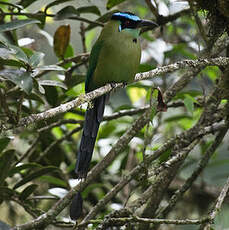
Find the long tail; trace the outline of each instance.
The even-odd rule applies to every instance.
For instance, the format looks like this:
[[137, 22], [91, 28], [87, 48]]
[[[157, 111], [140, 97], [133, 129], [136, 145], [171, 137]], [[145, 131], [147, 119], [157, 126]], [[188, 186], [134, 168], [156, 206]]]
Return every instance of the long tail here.
[[106, 98], [106, 94], [101, 96], [93, 100], [93, 107], [88, 109], [86, 112], [85, 119], [84, 127], [79, 150], [75, 169], [76, 177], [79, 178], [85, 178], [87, 175], [90, 164], [97, 135], [100, 123], [102, 121], [103, 117]]

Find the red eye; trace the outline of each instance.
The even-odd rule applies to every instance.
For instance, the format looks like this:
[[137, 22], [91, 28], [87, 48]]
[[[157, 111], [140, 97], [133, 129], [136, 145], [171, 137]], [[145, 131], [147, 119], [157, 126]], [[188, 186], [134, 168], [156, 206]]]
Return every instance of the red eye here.
[[132, 23], [128, 20], [127, 20], [124, 22], [125, 26], [128, 26]]
[[134, 21], [128, 20], [123, 20], [121, 23], [121, 29], [118, 30], [120, 31], [126, 28], [132, 29], [130, 28], [136, 28], [136, 23]]

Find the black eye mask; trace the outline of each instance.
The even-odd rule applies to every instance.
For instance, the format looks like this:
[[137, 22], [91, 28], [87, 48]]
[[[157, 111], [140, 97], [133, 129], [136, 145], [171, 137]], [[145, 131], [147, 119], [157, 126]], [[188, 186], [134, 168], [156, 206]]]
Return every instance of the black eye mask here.
[[119, 31], [124, 30], [122, 29], [128, 28], [132, 29], [137, 28], [137, 26], [138, 22], [130, 20], [121, 20], [121, 24], [119, 26]]

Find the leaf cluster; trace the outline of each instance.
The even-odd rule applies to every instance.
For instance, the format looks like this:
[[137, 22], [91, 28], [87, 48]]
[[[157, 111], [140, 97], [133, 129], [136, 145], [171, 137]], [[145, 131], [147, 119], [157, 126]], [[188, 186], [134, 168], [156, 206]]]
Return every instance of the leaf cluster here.
[[[83, 214], [76, 212], [80, 225], [85, 226], [91, 223], [92, 229], [99, 228], [103, 229], [115, 225], [115, 219], [110, 222], [108, 218], [128, 218], [136, 222], [119, 221], [127, 229], [163, 229], [152, 223], [151, 218], [180, 217], [184, 219], [195, 216], [200, 220], [207, 211], [219, 193], [219, 185], [223, 184], [228, 176], [227, 130], [228, 114], [228, 101], [224, 79], [229, 76], [227, 66], [208, 66], [204, 68], [185, 68], [159, 75], [155, 78], [135, 82], [112, 94], [106, 109], [106, 113], [99, 132], [91, 165], [95, 173], [89, 176], [89, 184], [85, 181], [77, 187], [79, 181], [74, 178], [74, 168], [84, 120], [86, 104], [79, 108], [75, 108], [65, 113], [60, 112], [27, 126], [22, 124], [21, 120], [52, 109], [80, 97], [84, 90], [85, 74], [87, 70], [89, 52], [101, 28], [117, 10], [131, 11], [143, 18], [156, 21], [160, 27], [152, 31], [148, 28], [141, 34], [142, 54], [142, 61], [138, 68], [140, 73], [151, 71], [157, 67], [164, 66], [186, 59], [196, 60], [222, 56], [227, 56], [229, 41], [224, 28], [221, 36], [213, 40], [207, 36], [208, 31], [213, 25], [206, 24], [206, 16], [196, 3], [188, 5], [191, 1], [179, 3], [179, 11], [168, 1], [112, 0], [102, 1], [103, 6], [91, 1], [86, 1], [81, 5], [71, 0], [55, 0], [42, 5], [40, 0], [21, 0], [16, 4], [8, 0], [0, 1], [0, 125], [1, 132], [0, 143], [0, 212], [4, 211], [10, 217], [2, 216], [2, 220], [12, 226], [21, 225], [19, 229], [30, 229], [38, 227], [45, 229], [49, 223], [56, 229], [66, 227], [78, 229], [70, 219], [68, 206], [77, 189], [81, 189], [82, 198], [78, 196], [73, 202], [84, 199]], [[228, 205], [226, 203], [221, 216], [228, 215]], [[106, 162], [110, 163], [99, 174], [95, 174]], [[140, 218], [149, 218], [147, 222], [136, 223]], [[164, 209], [160, 207], [165, 200], [169, 205]], [[186, 190], [192, 187], [186, 197], [181, 191]], [[180, 201], [176, 206], [172, 204], [176, 198]], [[216, 229], [219, 221], [216, 217], [216, 224], [211, 226]], [[180, 228], [176, 226], [170, 229], [189, 229], [185, 227]], [[228, 224], [224, 220], [225, 230]], [[3, 223], [4, 227], [9, 228], [7, 224]], [[44, 217], [44, 213], [51, 214]]]

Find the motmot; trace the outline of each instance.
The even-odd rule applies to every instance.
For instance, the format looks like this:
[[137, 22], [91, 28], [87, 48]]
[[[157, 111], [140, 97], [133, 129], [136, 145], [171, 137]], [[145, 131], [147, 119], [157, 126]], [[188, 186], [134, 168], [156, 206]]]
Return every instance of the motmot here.
[[[133, 13], [127, 12], [115, 12], [112, 16], [108, 23], [104, 26], [98, 39], [92, 48], [89, 60], [89, 65], [86, 77], [85, 86], [85, 92], [87, 93], [96, 89], [108, 83], [128, 83], [133, 81], [139, 67], [141, 55], [141, 49], [139, 39], [140, 32], [142, 27], [147, 26], [153, 28], [157, 26], [156, 22], [141, 19]], [[77, 156], [77, 160], [75, 169], [76, 177], [79, 178], [86, 178], [89, 168], [100, 124], [103, 118], [106, 99], [107, 95], [105, 94], [93, 100], [92, 105], [88, 106], [85, 116], [84, 126], [81, 140]]]

